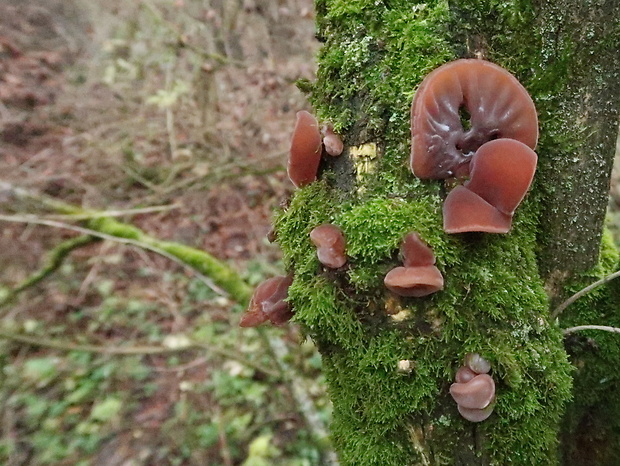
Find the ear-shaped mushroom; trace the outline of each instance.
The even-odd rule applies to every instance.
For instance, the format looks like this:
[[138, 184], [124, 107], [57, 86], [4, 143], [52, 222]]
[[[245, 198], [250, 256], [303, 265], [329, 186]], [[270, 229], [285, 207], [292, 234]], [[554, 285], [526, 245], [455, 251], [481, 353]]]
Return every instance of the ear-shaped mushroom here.
[[291, 143], [290, 154], [288, 162], [288, 175], [293, 184], [297, 187], [302, 187], [312, 182], [316, 179], [318, 169], [321, 158], [322, 148], [321, 136], [316, 118], [306, 111], [299, 111], [297, 114], [297, 120]]
[[323, 143], [326, 152], [330, 155], [335, 157], [341, 155], [343, 151], [344, 147], [342, 140], [340, 136], [334, 133], [331, 124], [325, 126], [324, 132]]
[[255, 327], [269, 320], [276, 325], [281, 325], [287, 322], [293, 315], [290, 305], [285, 301], [287, 297], [288, 289], [292, 283], [293, 279], [292, 275], [274, 277], [267, 280], [260, 284], [256, 289], [251, 299], [248, 309], [241, 319], [240, 324], [241, 327]]
[[464, 184], [469, 190], [477, 194], [501, 212], [511, 216], [524, 197], [532, 182], [535, 173], [537, 162], [537, 154], [525, 144], [513, 139], [497, 139], [481, 146], [476, 153], [470, 166], [470, 180]]
[[457, 408], [462, 417], [471, 422], [481, 422], [487, 419], [492, 413], [495, 407], [494, 403], [490, 403], [488, 406], [482, 409], [469, 409], [457, 404]]
[[391, 291], [401, 296], [408, 297], [421, 297], [426, 296], [443, 289], [444, 281], [440, 271], [434, 266], [424, 266], [422, 267], [397, 267], [393, 269], [385, 276], [384, 281], [385, 286]]
[[310, 239], [317, 248], [317, 255], [320, 262], [325, 266], [331, 268], [339, 268], [345, 265], [347, 259], [345, 251], [346, 243], [344, 235], [341, 229], [335, 225], [329, 224], [323, 224], [313, 229], [310, 234]]
[[[411, 132], [412, 136], [411, 159], [411, 169], [418, 178], [443, 179], [459, 174], [466, 174], [471, 157], [482, 144], [497, 138], [509, 138], [518, 140], [534, 149], [538, 138], [538, 124], [536, 111], [532, 99], [517, 79], [504, 69], [487, 61], [475, 59], [461, 59], [442, 65], [427, 76], [416, 91], [411, 110]], [[469, 116], [469, 127], [465, 129], [461, 120]]]
[[491, 368], [491, 364], [478, 353], [467, 353], [464, 359], [465, 367], [469, 369], [476, 374], [485, 374], [489, 372]]
[[499, 233], [507, 233], [511, 227], [512, 218], [511, 216], [501, 212], [479, 196], [468, 189], [464, 186], [457, 186], [448, 195], [443, 206], [443, 228], [446, 233], [478, 232]]
[[492, 378], [487, 374], [481, 374], [476, 376], [467, 382], [463, 383], [456, 382], [451, 385], [450, 390], [450, 394], [460, 407], [471, 409], [484, 409], [492, 402], [495, 396], [495, 384]]
[[436, 260], [432, 249], [420, 238], [419, 234], [415, 232], [411, 232], [405, 236], [401, 245], [401, 253], [403, 257], [403, 264], [405, 267], [428, 266], [434, 265]]

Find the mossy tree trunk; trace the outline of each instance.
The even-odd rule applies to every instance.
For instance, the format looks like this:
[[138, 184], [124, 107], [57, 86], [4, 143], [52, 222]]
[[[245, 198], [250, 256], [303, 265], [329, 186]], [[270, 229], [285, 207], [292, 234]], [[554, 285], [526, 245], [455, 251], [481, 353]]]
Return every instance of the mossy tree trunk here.
[[[616, 0], [501, 1], [492, 0], [412, 2], [405, 0], [316, 0], [318, 37], [322, 41], [317, 82], [305, 86], [321, 121], [331, 121], [346, 141], [345, 155], [324, 163], [320, 180], [298, 191], [276, 220], [277, 237], [295, 279], [289, 293], [297, 317], [321, 350], [334, 409], [332, 436], [343, 465], [465, 464], [554, 464], [559, 461], [557, 445], [561, 421], [571, 396], [573, 374], [559, 326], [549, 318], [551, 305], [573, 286], [616, 267], [617, 255], [613, 246], [599, 252], [620, 102], [620, 27], [620, 6]], [[409, 110], [414, 91], [426, 74], [444, 62], [463, 57], [484, 57], [512, 71], [531, 93], [540, 114], [539, 170], [531, 192], [517, 212], [509, 235], [480, 234], [446, 235], [442, 229], [442, 203], [446, 193], [442, 182], [417, 180], [408, 169], [410, 127]], [[398, 265], [399, 243], [408, 231], [417, 231], [434, 250], [447, 287], [428, 298], [394, 298], [383, 287], [385, 272]], [[478, 352], [490, 361], [498, 395], [494, 414], [480, 425], [461, 419], [447, 390], [466, 352]], [[332, 272], [321, 268], [309, 239], [310, 230], [321, 223], [335, 223], [343, 229], [348, 242], [349, 267]], [[595, 305], [612, 309], [615, 296], [611, 291], [597, 295]], [[398, 372], [399, 361], [410, 360], [412, 372]], [[573, 427], [587, 405], [574, 412]], [[564, 435], [571, 440], [579, 429], [568, 430]]]

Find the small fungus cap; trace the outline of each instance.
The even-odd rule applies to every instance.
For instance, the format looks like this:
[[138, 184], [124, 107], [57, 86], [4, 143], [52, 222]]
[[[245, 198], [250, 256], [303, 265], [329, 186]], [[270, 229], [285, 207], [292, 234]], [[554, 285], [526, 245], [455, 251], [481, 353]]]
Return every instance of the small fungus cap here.
[[327, 267], [332, 268], [339, 268], [345, 265], [347, 261], [346, 252], [346, 241], [343, 232], [338, 226], [331, 224], [323, 224], [313, 229], [310, 233], [310, 239], [317, 248], [317, 255], [320, 262]]
[[443, 228], [446, 233], [480, 232], [495, 233], [506, 233], [510, 230], [513, 218], [509, 215], [501, 212], [478, 195], [471, 191], [466, 186], [456, 186], [448, 195], [443, 206]]
[[474, 409], [466, 408], [462, 406], [457, 404], [457, 408], [462, 417], [467, 420], [471, 422], [481, 422], [487, 419], [492, 413], [496, 404], [490, 403], [488, 406], [482, 409]]
[[[443, 65], [433, 71], [424, 79], [416, 92], [411, 109], [411, 132], [412, 136], [411, 159], [411, 169], [417, 177], [427, 179], [443, 179], [458, 175], [467, 174], [471, 157], [482, 144], [497, 138], [509, 138], [519, 140], [534, 150], [538, 137], [538, 121], [534, 103], [525, 89], [514, 76], [504, 69], [487, 61], [476, 59], [461, 59]], [[465, 111], [470, 119], [469, 129], [462, 126], [461, 115]]]
[[297, 187], [302, 187], [313, 182], [316, 178], [321, 157], [322, 149], [321, 135], [316, 118], [306, 111], [299, 111], [297, 114], [297, 121], [292, 138], [287, 170], [291, 182]]
[[325, 128], [323, 143], [326, 152], [331, 156], [335, 157], [341, 155], [344, 149], [344, 145], [340, 136], [334, 133], [331, 125], [327, 125]]
[[478, 195], [504, 214], [512, 215], [525, 196], [532, 182], [537, 166], [537, 154], [528, 146], [517, 140], [504, 138], [488, 142], [481, 146], [474, 156], [470, 168], [470, 180], [464, 184], [470, 190]]
[[405, 267], [428, 266], [434, 265], [436, 261], [433, 251], [421, 238], [417, 232], [411, 232], [405, 236], [401, 244], [401, 254], [403, 257], [403, 263]]
[[495, 399], [495, 383], [491, 376], [487, 374], [479, 374], [467, 382], [463, 383], [456, 382], [451, 385], [450, 390], [451, 395], [458, 405], [464, 408], [475, 409], [484, 409]]
[[397, 267], [393, 269], [385, 276], [384, 281], [385, 286], [391, 291], [401, 296], [408, 297], [421, 297], [426, 296], [443, 289], [444, 281], [442, 274], [436, 266], [422, 266], [420, 267]]
[[262, 282], [256, 289], [250, 301], [249, 308], [240, 321], [240, 327], [254, 327], [268, 320], [277, 325], [287, 322], [292, 316], [291, 306], [285, 301], [288, 294], [288, 289], [292, 283], [293, 279], [292, 275], [274, 277]]

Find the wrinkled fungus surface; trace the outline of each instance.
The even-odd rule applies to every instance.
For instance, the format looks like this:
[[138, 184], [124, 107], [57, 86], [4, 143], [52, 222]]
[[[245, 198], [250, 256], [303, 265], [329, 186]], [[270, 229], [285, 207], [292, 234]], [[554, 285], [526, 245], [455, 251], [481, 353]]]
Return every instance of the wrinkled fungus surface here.
[[297, 121], [292, 138], [287, 170], [291, 182], [297, 187], [302, 187], [315, 181], [321, 157], [322, 149], [321, 135], [316, 118], [307, 111], [299, 111], [297, 114]]
[[455, 382], [450, 387], [450, 393], [453, 399], [456, 401], [458, 410], [462, 417], [471, 422], [481, 422], [489, 417], [492, 413], [494, 408], [495, 392], [495, 383], [492, 377], [487, 374], [491, 368], [490, 363], [477, 353], [468, 353], [465, 357], [465, 365], [459, 368], [455, 376]]
[[538, 120], [533, 101], [523, 86], [506, 70], [490, 62], [476, 59], [461, 59], [440, 66], [425, 78], [416, 92], [411, 109], [411, 131], [412, 135], [411, 168], [416, 177], [428, 179], [441, 179], [457, 176], [468, 176], [471, 157], [486, 142], [500, 138], [515, 139], [534, 149], [538, 138]]
[[325, 266], [331, 268], [339, 268], [345, 265], [347, 261], [345, 249], [346, 247], [346, 241], [343, 232], [338, 226], [330, 224], [323, 224], [313, 229], [310, 234], [310, 239], [317, 248], [317, 255], [320, 262]]

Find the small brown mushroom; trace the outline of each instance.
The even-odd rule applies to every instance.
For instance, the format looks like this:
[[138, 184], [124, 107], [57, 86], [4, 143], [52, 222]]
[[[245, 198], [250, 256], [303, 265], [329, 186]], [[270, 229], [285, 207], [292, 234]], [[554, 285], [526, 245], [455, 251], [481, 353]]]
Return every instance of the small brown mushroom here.
[[434, 254], [431, 248], [420, 238], [419, 234], [415, 232], [411, 232], [405, 236], [401, 245], [401, 253], [403, 257], [403, 264], [405, 267], [428, 266], [434, 265], [436, 261]]
[[487, 407], [480, 409], [469, 409], [457, 404], [457, 408], [462, 417], [471, 422], [481, 422], [487, 419], [492, 413], [495, 407], [494, 403], [490, 403]]
[[491, 368], [491, 364], [478, 353], [467, 353], [464, 360], [465, 367], [469, 369], [476, 374], [485, 374], [489, 372]]
[[479, 148], [472, 160], [470, 167], [470, 180], [463, 185], [471, 191], [477, 194], [501, 212], [512, 216], [516, 208], [522, 201], [532, 182], [537, 164], [537, 154], [525, 144], [513, 139], [498, 139], [486, 143]]
[[443, 206], [443, 228], [446, 233], [478, 232], [499, 233], [506, 233], [510, 230], [513, 218], [509, 215], [501, 212], [478, 195], [474, 193], [464, 186], [456, 186], [448, 195]]
[[444, 281], [441, 273], [436, 266], [422, 266], [420, 267], [397, 267], [393, 269], [385, 276], [384, 281], [385, 286], [391, 291], [401, 296], [408, 297], [421, 297], [426, 296], [443, 289]]
[[459, 406], [470, 409], [484, 409], [492, 402], [495, 396], [495, 384], [492, 378], [487, 374], [479, 374], [467, 382], [463, 383], [456, 382], [451, 385], [450, 390], [450, 394]]
[[317, 248], [317, 255], [320, 262], [325, 266], [331, 268], [339, 268], [345, 265], [347, 261], [345, 249], [346, 247], [346, 241], [343, 232], [338, 226], [330, 224], [323, 224], [313, 229], [310, 233], [310, 239]]
[[341, 155], [343, 151], [344, 147], [341, 137], [333, 132], [333, 129], [331, 125], [326, 125], [324, 131], [323, 144], [327, 153], [331, 156], [335, 157]]
[[290, 304], [285, 301], [288, 293], [288, 289], [292, 283], [293, 279], [292, 275], [274, 277], [262, 282], [256, 289], [251, 299], [248, 309], [241, 319], [240, 324], [241, 327], [255, 327], [269, 320], [276, 325], [281, 325], [287, 322], [293, 315]]
[[[411, 110], [411, 169], [418, 178], [439, 179], [466, 175], [469, 170], [468, 166], [472, 156], [484, 143], [497, 138], [508, 138], [515, 139], [534, 149], [538, 138], [538, 124], [536, 111], [533, 101], [525, 89], [514, 76], [504, 69], [490, 62], [477, 59], [461, 59], [442, 65], [427, 76], [416, 91]], [[463, 124], [463, 119], [469, 119], [468, 123]]]
[[466, 366], [461, 366], [457, 371], [455, 377], [456, 382], [459, 383], [464, 383], [468, 382], [472, 379], [478, 374], [468, 367]]
[[292, 183], [297, 187], [302, 187], [316, 180], [319, 165], [321, 158], [322, 148], [321, 135], [316, 118], [306, 111], [299, 111], [297, 114], [297, 122], [293, 133], [288, 164], [288, 175]]

